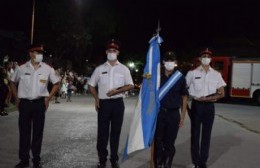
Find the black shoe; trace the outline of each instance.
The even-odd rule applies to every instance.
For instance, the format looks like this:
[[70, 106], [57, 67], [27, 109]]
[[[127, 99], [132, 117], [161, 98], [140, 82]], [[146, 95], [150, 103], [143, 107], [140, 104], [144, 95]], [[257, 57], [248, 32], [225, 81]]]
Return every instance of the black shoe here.
[[22, 161], [18, 163], [15, 167], [16, 168], [25, 168], [29, 167], [29, 160], [28, 162]]
[[114, 168], [120, 168], [119, 164], [117, 163], [119, 162], [111, 162], [111, 167]]
[[0, 116], [7, 116], [9, 114], [7, 112], [3, 111], [1, 113], [0, 111]]
[[155, 168], [163, 168], [163, 165], [155, 165]]
[[40, 164], [42, 163], [34, 163], [34, 164], [33, 168], [42, 168], [44, 167]]
[[97, 166], [97, 168], [106, 168], [106, 164], [104, 163], [98, 163]]
[[55, 101], [56, 105], [57, 104], [61, 103], [59, 101]]
[[204, 164], [202, 164], [198, 167], [201, 168], [207, 168], [207, 166], [204, 162]]

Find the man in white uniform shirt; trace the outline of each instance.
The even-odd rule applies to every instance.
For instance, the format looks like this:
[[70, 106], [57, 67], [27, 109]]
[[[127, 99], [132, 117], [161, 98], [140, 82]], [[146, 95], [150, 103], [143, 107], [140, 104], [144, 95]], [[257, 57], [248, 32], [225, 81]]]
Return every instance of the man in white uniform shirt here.
[[[45, 113], [49, 105], [49, 102], [53, 96], [59, 89], [59, 78], [55, 74], [55, 70], [48, 65], [42, 62], [43, 56], [43, 47], [40, 45], [31, 45], [28, 51], [29, 52], [30, 60], [24, 64], [17, 68], [11, 79], [12, 82], [10, 82], [11, 89], [16, 99], [16, 103], [19, 111], [19, 131], [20, 135], [19, 142], [19, 156], [20, 162], [14, 167], [18, 168], [22, 168], [29, 167], [30, 149], [32, 150], [33, 160], [32, 158], [34, 168], [41, 168], [42, 166], [40, 162], [41, 160], [40, 156], [42, 143], [44, 126], [45, 118]], [[50, 80], [54, 84], [50, 93], [48, 91], [47, 86]], [[18, 84], [18, 95], [17, 93], [16, 84]]]
[[[186, 79], [187, 85], [189, 89], [189, 93], [192, 98], [191, 113], [191, 151], [192, 161], [195, 168], [207, 168], [207, 162], [209, 153], [211, 134], [215, 113], [214, 102], [219, 99], [224, 97], [224, 88], [226, 85], [220, 73], [212, 68], [210, 65], [212, 54], [212, 52], [207, 49], [200, 53], [200, 57], [201, 65], [195, 69], [187, 73]], [[200, 141], [200, 132], [202, 136]]]
[[[90, 92], [93, 96], [95, 100], [95, 107], [98, 114], [98, 128], [97, 149], [98, 153], [99, 161], [97, 168], [105, 168], [107, 159], [108, 152], [107, 148], [109, 136], [110, 138], [110, 159], [112, 168], [119, 168], [118, 161], [118, 149], [120, 136], [124, 113], [124, 105], [123, 98], [125, 92], [130, 90], [134, 87], [130, 72], [128, 68], [117, 60], [117, 56], [119, 55], [119, 44], [116, 40], [112, 40], [107, 44], [107, 48], [106, 52], [107, 56], [107, 62], [97, 67], [91, 77], [88, 83]], [[98, 93], [95, 88], [98, 85]]]

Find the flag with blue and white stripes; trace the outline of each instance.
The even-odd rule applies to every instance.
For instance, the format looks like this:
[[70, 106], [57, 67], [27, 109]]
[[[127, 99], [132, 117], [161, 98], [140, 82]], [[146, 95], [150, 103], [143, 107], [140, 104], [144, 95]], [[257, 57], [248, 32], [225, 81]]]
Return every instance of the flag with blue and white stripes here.
[[128, 137], [124, 153], [124, 160], [128, 154], [132, 152], [150, 147], [152, 145], [153, 139], [155, 133], [157, 116], [159, 109], [160, 102], [159, 101], [160, 74], [160, 44], [162, 43], [162, 39], [158, 34], [149, 41], [150, 45], [147, 55], [146, 64], [144, 71], [142, 86], [140, 92], [137, 105], [134, 112], [134, 116], [130, 127], [130, 131]]

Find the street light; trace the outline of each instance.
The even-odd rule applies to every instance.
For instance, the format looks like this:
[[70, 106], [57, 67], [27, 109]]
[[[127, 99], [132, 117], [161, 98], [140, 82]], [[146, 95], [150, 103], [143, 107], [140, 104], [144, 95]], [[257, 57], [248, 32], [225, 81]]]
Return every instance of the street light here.
[[128, 65], [132, 70], [135, 66], [134, 62], [130, 62], [129, 64], [128, 62]]

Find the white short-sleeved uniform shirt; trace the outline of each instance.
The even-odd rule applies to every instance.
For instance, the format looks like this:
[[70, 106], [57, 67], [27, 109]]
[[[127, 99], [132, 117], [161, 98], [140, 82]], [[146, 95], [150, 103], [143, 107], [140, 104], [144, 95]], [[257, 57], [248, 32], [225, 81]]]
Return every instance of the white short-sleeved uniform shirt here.
[[105, 94], [111, 90], [116, 89], [125, 85], [133, 85], [133, 81], [129, 70], [126, 66], [117, 61], [115, 65], [113, 66], [112, 66], [107, 62], [97, 67], [93, 73], [88, 83], [90, 86], [94, 87], [98, 86], [98, 97], [101, 99], [112, 99], [122, 97], [126, 96], [125, 95], [124, 93], [119, 94], [109, 97]]
[[17, 68], [13, 75], [11, 79], [11, 81], [15, 83], [19, 83], [18, 86], [18, 98], [23, 98], [31, 100], [36, 99], [42, 97], [48, 97], [49, 93], [47, 88], [49, 81], [53, 83], [54, 84], [58, 82], [59, 82], [59, 78], [55, 73], [54, 69], [50, 67], [50, 66], [42, 62], [37, 70], [34, 69], [32, 63], [31, 65], [31, 61], [28, 61], [28, 62], [24, 64]]
[[187, 85], [189, 89], [189, 93], [192, 97], [196, 99], [201, 97], [210, 95], [216, 93], [217, 89], [218, 89], [221, 87], [226, 86], [226, 84], [221, 75], [219, 72], [210, 67], [207, 73], [202, 66], [200, 66], [195, 69], [187, 73], [186, 78]]

